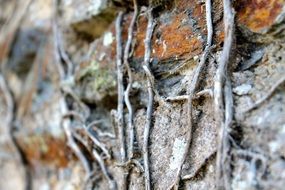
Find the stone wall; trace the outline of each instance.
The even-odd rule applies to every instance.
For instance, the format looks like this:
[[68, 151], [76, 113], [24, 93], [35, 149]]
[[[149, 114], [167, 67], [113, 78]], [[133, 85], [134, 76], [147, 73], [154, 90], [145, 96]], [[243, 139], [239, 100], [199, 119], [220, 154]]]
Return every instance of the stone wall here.
[[[143, 165], [144, 128], [146, 124], [146, 111], [148, 103], [147, 78], [143, 70], [147, 24], [148, 2], [140, 1], [141, 9], [136, 22], [129, 61], [133, 79], [130, 95], [130, 100], [134, 111], [135, 151], [133, 159], [128, 163], [121, 163], [117, 105], [118, 101], [117, 83], [116, 18], [120, 11], [124, 12], [122, 27], [123, 47], [128, 39], [128, 28], [134, 12], [134, 7], [130, 1], [92, 0], [66, 0], [10, 1], [0, 0], [0, 61], [1, 65], [0, 114], [0, 189], [23, 189], [28, 182], [35, 189], [121, 189], [124, 180], [123, 173], [129, 171], [128, 182], [129, 189], [145, 189], [144, 172], [138, 165]], [[154, 77], [155, 99], [149, 141], [149, 150], [151, 185], [152, 189], [169, 189], [180, 179], [178, 186], [182, 189], [218, 189], [216, 177], [216, 157], [218, 149], [220, 127], [217, 122], [212, 92], [225, 38], [222, 0], [212, 0], [213, 42], [205, 67], [201, 74], [199, 85], [195, 93], [206, 90], [206, 95], [196, 96], [193, 101], [193, 123], [190, 148], [187, 150], [189, 124], [188, 103], [186, 99], [175, 101], [167, 101], [174, 97], [182, 97], [187, 95], [190, 83], [207, 44], [206, 6], [204, 1], [196, 0], [192, 1], [182, 0], [168, 1], [149, 2], [154, 6], [155, 26], [151, 40], [152, 47], [150, 69]], [[234, 46], [231, 51], [229, 73], [232, 86], [234, 102], [234, 119], [229, 132], [230, 149], [227, 153], [231, 170], [228, 183], [233, 190], [250, 189], [283, 189], [285, 174], [285, 144], [283, 138], [285, 134], [285, 109], [284, 78], [285, 64], [284, 30], [285, 0], [234, 0], [233, 5], [235, 16]], [[128, 110], [125, 105], [124, 110], [126, 140], [128, 138]], [[123, 84], [126, 89], [129, 80], [125, 67]], [[84, 158], [79, 157], [73, 145], [77, 145]], [[185, 151], [188, 151], [181, 172], [180, 167]], [[247, 109], [264, 98], [254, 109]], [[95, 120], [95, 125], [90, 126], [91, 132], [86, 127]], [[96, 144], [92, 136], [98, 140]], [[69, 128], [72, 135], [68, 136]]]

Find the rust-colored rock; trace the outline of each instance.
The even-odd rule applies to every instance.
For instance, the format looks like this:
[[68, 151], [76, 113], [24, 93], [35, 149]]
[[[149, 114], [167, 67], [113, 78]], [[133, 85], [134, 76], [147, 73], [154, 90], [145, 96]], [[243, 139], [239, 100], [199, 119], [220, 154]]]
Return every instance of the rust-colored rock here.
[[237, 14], [238, 22], [247, 27], [253, 32], [259, 33], [263, 33], [267, 31], [276, 22], [276, 20], [281, 13], [284, 7], [285, 1], [283, 0], [239, 0], [238, 2], [237, 0], [235, 7]]

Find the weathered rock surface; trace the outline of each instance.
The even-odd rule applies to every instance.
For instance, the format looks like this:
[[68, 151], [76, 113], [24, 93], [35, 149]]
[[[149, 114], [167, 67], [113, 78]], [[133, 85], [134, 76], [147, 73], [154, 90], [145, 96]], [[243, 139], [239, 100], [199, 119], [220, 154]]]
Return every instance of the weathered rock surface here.
[[[234, 93], [235, 121], [231, 132], [232, 138], [231, 162], [233, 167], [231, 186], [233, 190], [248, 189], [283, 189], [285, 178], [285, 144], [284, 140], [285, 130], [285, 105], [284, 82], [274, 90], [271, 96], [256, 109], [249, 112], [244, 111], [267, 94], [274, 85], [284, 77], [284, 30], [285, 0], [235, 0], [234, 5], [236, 20], [235, 46], [233, 53], [236, 59], [232, 61], [232, 74], [231, 79]], [[82, 189], [85, 182], [83, 167], [67, 144], [67, 140], [61, 125], [62, 116], [69, 109], [76, 109], [81, 106], [70, 97], [61, 92], [62, 86], [59, 82], [59, 71], [56, 65], [56, 58], [53, 34], [54, 7], [52, 1], [33, 1], [19, 28], [12, 33], [4, 34], [4, 22], [9, 29], [11, 11], [17, 2], [0, 1], [1, 5], [0, 12], [1, 33], [0, 44], [0, 63], [6, 55], [5, 48], [11, 41], [11, 50], [8, 54], [7, 71], [6, 76], [15, 101], [15, 137], [33, 172], [33, 185], [35, 189]], [[124, 16], [122, 37], [125, 43], [127, 36], [127, 30], [133, 13], [131, 1], [88, 0], [63, 0], [59, 5], [58, 25], [62, 35], [62, 43], [67, 55], [75, 66], [74, 76], [65, 81], [75, 94], [91, 111], [86, 123], [96, 120], [101, 121], [96, 124], [96, 136], [105, 144], [112, 156], [111, 160], [104, 157], [104, 162], [115, 182], [123, 179], [118, 166], [119, 154], [119, 145], [117, 139], [101, 137], [98, 131], [118, 134], [118, 129], [112, 126], [115, 121], [110, 112], [117, 107], [117, 95], [115, 17], [120, 9], [128, 11]], [[201, 1], [177, 0], [163, 4], [156, 12], [156, 25], [152, 39], [151, 68], [155, 78], [155, 88], [162, 97], [172, 97], [186, 94], [188, 86], [206, 44], [207, 34], [205, 16], [205, 4]], [[186, 101], [177, 102], [155, 103], [150, 139], [150, 168], [153, 189], [168, 189], [177, 179], [177, 173], [182, 156], [185, 150], [188, 115]], [[191, 146], [181, 173], [182, 177], [188, 175], [188, 180], [181, 181], [181, 189], [215, 189], [215, 160], [217, 148], [217, 137], [218, 129], [215, 123], [213, 104], [213, 98], [205, 96], [194, 101], [194, 124]], [[134, 118], [138, 161], [142, 162], [143, 131], [145, 123], [147, 99], [146, 79], [142, 67], [145, 49], [144, 42], [147, 23], [145, 7], [139, 16], [132, 45], [132, 57], [130, 61], [134, 81], [131, 93], [131, 100], [135, 113]], [[223, 9], [221, 0], [213, 0], [214, 46], [206, 67], [203, 72], [199, 90], [212, 89], [217, 65], [223, 44], [224, 33], [223, 28]], [[11, 171], [21, 165], [17, 160], [12, 158], [15, 153], [11, 148], [7, 139], [7, 123], [0, 124], [0, 171], [1, 176], [0, 189], [21, 189], [24, 183], [22, 176]], [[137, 172], [132, 172], [130, 178], [130, 189], [144, 189], [144, 177]], [[0, 93], [0, 120], [5, 121], [8, 109], [1, 88]], [[101, 174], [97, 178], [94, 189], [109, 189], [108, 179]], [[101, 167], [90, 154], [88, 158], [96, 172], [101, 173]], [[76, 122], [71, 120], [72, 126], [78, 127]], [[66, 108], [65, 99], [69, 104]]]

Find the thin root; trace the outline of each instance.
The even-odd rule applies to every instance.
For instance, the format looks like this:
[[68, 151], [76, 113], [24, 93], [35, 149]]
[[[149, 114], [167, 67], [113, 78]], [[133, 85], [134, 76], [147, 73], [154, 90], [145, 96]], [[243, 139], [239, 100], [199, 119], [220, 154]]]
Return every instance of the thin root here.
[[231, 0], [223, 0], [224, 14], [224, 20], [225, 36], [224, 45], [222, 53], [216, 73], [216, 79], [214, 85], [214, 101], [216, 117], [218, 127], [219, 131], [218, 136], [217, 166], [217, 175], [216, 177], [218, 188], [225, 189], [230, 189], [230, 181], [228, 178], [230, 177], [229, 156], [228, 156], [230, 149], [229, 138], [229, 134], [230, 128], [232, 124], [233, 106], [231, 83], [228, 74], [228, 66], [233, 42], [234, 28], [234, 14], [232, 9]]
[[178, 186], [182, 169], [182, 167], [185, 161], [188, 154], [188, 152], [190, 148], [192, 136], [193, 120], [192, 116], [193, 114], [193, 107], [192, 103], [194, 98], [194, 94], [199, 85], [199, 78], [208, 58], [212, 41], [213, 32], [212, 19], [211, 10], [212, 12], [211, 0], [206, 0], [206, 11], [207, 31], [207, 42], [206, 47], [199, 63], [195, 71], [191, 82], [189, 86], [188, 97], [188, 129], [186, 139], [186, 144], [183, 156], [183, 158], [179, 165], [179, 168], [176, 175], [176, 181], [171, 185], [169, 189], [170, 189], [175, 186]]
[[144, 63], [143, 68], [147, 76], [148, 102], [147, 109], [146, 122], [144, 130], [143, 149], [144, 164], [145, 188], [146, 190], [150, 190], [151, 188], [151, 183], [149, 167], [149, 157], [148, 152], [149, 136], [150, 130], [152, 123], [152, 116], [153, 110], [154, 94], [153, 85], [154, 81], [153, 76], [149, 68], [151, 52], [151, 40], [153, 32], [155, 26], [154, 21], [152, 10], [152, 8], [149, 8], [147, 16], [148, 16], [148, 21], [146, 34], [145, 43], [145, 48]]
[[129, 135], [128, 133], [129, 141], [128, 148], [129, 146], [128, 153], [128, 158], [129, 160], [133, 158], [134, 150], [134, 124], [133, 117], [134, 113], [133, 108], [130, 101], [129, 96], [130, 96], [130, 92], [133, 82], [132, 72], [129, 63], [129, 59], [131, 44], [133, 38], [133, 34], [135, 25], [139, 12], [137, 1], [138, 0], [133, 0], [134, 7], [134, 11], [132, 19], [128, 29], [128, 37], [125, 48], [124, 53], [124, 65], [126, 66], [128, 75], [128, 83], [124, 96], [126, 105], [129, 113], [128, 118], [128, 125], [129, 125], [128, 129]]

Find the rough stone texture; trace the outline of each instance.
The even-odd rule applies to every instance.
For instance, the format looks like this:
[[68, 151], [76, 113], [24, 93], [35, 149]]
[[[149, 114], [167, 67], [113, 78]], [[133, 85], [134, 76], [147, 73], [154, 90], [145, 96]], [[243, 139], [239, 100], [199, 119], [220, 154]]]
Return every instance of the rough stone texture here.
[[240, 1], [236, 1], [236, 5], [235, 8], [237, 12], [238, 21], [242, 24], [249, 28], [252, 31], [258, 33], [265, 33], [270, 30], [270, 29], [273, 25], [278, 24], [284, 19], [284, 7], [284, 3], [285, 1], [281, 0], [252, 0], [248, 1], [244, 0], [238, 0]]
[[[235, 121], [232, 131], [233, 140], [231, 153], [232, 175], [231, 185], [233, 190], [250, 189], [283, 189], [285, 178], [284, 170], [285, 166], [285, 113], [284, 84], [280, 85], [269, 99], [257, 109], [247, 113], [242, 112], [266, 94], [271, 87], [283, 76], [285, 71], [284, 42], [284, 12], [285, 0], [236, 0], [234, 4], [237, 25], [236, 46], [233, 52], [236, 59], [232, 61], [232, 75], [235, 109]], [[60, 92], [58, 71], [55, 66], [52, 32], [52, 1], [39, 0], [32, 3], [29, 10], [16, 33], [9, 56], [7, 73], [11, 90], [18, 106], [16, 113], [19, 122], [14, 134], [32, 169], [34, 189], [82, 189], [85, 174], [81, 164], [68, 147], [63, 131], [60, 125], [61, 117], [66, 111], [63, 105], [64, 98]], [[117, 103], [115, 55], [116, 57], [115, 18], [118, 10], [126, 9], [130, 11], [124, 16], [123, 29], [123, 40], [127, 40], [127, 30], [132, 14], [132, 7], [129, 1], [87, 1], [63, 0], [59, 6], [60, 16], [59, 25], [62, 33], [63, 45], [68, 55], [76, 66], [73, 81], [70, 86], [78, 97], [90, 108], [91, 114], [87, 121], [100, 120], [95, 129], [117, 134], [118, 129], [113, 130], [111, 110], [116, 109]], [[155, 87], [161, 96], [171, 96], [184, 95], [205, 45], [206, 39], [205, 6], [202, 1], [177, 0], [163, 4], [157, 13], [157, 21], [152, 40], [153, 47], [151, 69], [155, 78]], [[184, 151], [187, 122], [187, 101], [177, 102], [155, 103], [150, 139], [150, 160], [152, 185], [153, 189], [167, 189], [175, 182], [179, 162]], [[215, 163], [217, 132], [213, 110], [213, 99], [209, 97], [201, 97], [194, 101], [194, 125], [191, 146], [181, 176], [190, 175], [191, 179], [180, 182], [181, 189], [215, 189]], [[141, 13], [138, 20], [133, 42], [133, 56], [130, 61], [134, 80], [131, 97], [135, 112], [136, 149], [136, 158], [142, 163], [142, 150], [147, 100], [146, 79], [141, 66], [144, 54], [144, 41], [147, 22], [145, 13]], [[212, 89], [217, 64], [224, 39], [222, 4], [222, 0], [213, 0], [214, 47], [206, 67], [202, 74], [199, 90]], [[14, 153], [8, 144], [5, 124], [0, 124], [0, 189], [20, 189], [23, 184], [22, 175], [14, 172], [20, 165], [13, 157]], [[119, 154], [118, 140], [99, 137], [111, 152], [113, 158], [104, 160], [110, 174], [116, 181], [122, 181], [122, 173], [118, 166]], [[0, 0], [0, 30], [2, 35], [3, 24], [8, 21], [15, 2]], [[144, 177], [134, 170], [130, 177], [130, 189], [144, 189]], [[1, 63], [5, 54], [4, 50], [13, 34], [0, 37], [0, 57]], [[98, 176], [94, 189], [109, 189], [108, 183], [102, 174]], [[0, 91], [0, 121], [5, 120], [7, 107]], [[101, 173], [100, 168], [95, 160], [90, 158], [96, 172]], [[75, 108], [79, 105], [70, 103], [70, 107]]]

